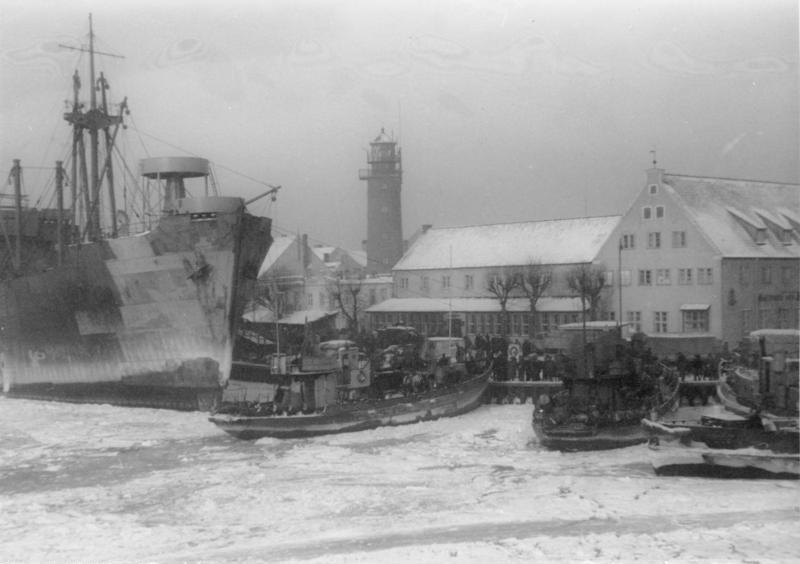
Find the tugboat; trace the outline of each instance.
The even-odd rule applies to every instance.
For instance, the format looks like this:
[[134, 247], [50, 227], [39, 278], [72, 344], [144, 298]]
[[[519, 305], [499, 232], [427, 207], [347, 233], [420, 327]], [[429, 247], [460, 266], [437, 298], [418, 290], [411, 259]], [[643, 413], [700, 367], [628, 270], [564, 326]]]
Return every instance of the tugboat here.
[[423, 358], [408, 354], [408, 341], [403, 345], [391, 345], [370, 361], [357, 347], [343, 346], [331, 353], [325, 342], [320, 344], [316, 355], [303, 355], [294, 366], [283, 357], [274, 357], [270, 371], [264, 370], [263, 382], [269, 385], [268, 391], [255, 401], [240, 400], [226, 402], [208, 419], [222, 430], [239, 439], [251, 440], [265, 437], [282, 438], [298, 438], [337, 433], [360, 431], [385, 426], [393, 426], [455, 416], [471, 411], [480, 405], [491, 374], [491, 366], [479, 367], [456, 357], [445, 355], [433, 363], [426, 363]]
[[648, 435], [640, 423], [644, 417], [658, 417], [676, 408], [678, 401], [678, 378], [675, 371], [651, 358], [646, 348], [643, 334], [634, 335], [629, 343], [621, 338], [619, 327], [591, 331], [585, 347], [573, 346], [571, 355], [561, 357], [560, 368], [564, 389], [551, 397], [541, 395], [533, 412], [532, 425], [539, 442], [544, 448], [566, 452], [610, 449], [626, 447], [647, 442]]
[[[249, 290], [272, 240], [270, 219], [249, 215], [243, 198], [218, 196], [208, 160], [194, 157], [147, 158], [140, 165], [143, 187], [122, 193], [114, 184], [113, 153], [128, 105], [124, 99], [113, 114], [107, 96], [109, 85], [103, 73], [95, 77], [94, 33], [89, 16], [89, 47], [76, 49], [88, 53], [90, 96], [88, 103], [80, 100], [81, 81], [76, 70], [73, 80], [74, 99], [64, 118], [71, 126], [72, 154], [67, 168], [59, 160], [55, 167], [55, 209], [39, 209], [28, 205], [22, 190], [22, 166], [16, 159], [9, 178], [15, 192], [0, 199], [0, 367], [5, 395], [11, 397], [207, 411], [219, 402], [231, 369], [233, 342]], [[65, 170], [71, 168], [67, 192]], [[275, 187], [261, 196], [275, 195]], [[190, 191], [192, 179], [200, 185]]]
[[719, 368], [719, 382], [717, 386], [717, 394], [726, 408], [736, 414], [747, 417], [756, 412], [778, 424], [794, 421], [796, 426], [798, 415], [798, 388], [800, 380], [800, 359], [798, 359], [798, 348], [800, 344], [800, 331], [795, 329], [761, 329], [751, 333], [743, 343], [744, 352], [737, 361], [731, 360], [723, 361]]

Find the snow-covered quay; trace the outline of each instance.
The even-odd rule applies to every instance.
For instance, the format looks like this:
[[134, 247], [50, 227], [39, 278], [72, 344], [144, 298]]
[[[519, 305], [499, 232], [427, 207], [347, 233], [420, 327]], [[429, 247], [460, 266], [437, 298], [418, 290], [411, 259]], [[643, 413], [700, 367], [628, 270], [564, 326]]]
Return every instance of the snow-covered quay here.
[[800, 485], [789, 481], [730, 481], [656, 477], [648, 464], [646, 446], [596, 453], [560, 454], [539, 449], [530, 426], [531, 405], [487, 406], [461, 417], [394, 428], [301, 440], [239, 442], [207, 422], [205, 414], [0, 399], [0, 562], [260, 562], [367, 563], [606, 562], [796, 562], [800, 554]]

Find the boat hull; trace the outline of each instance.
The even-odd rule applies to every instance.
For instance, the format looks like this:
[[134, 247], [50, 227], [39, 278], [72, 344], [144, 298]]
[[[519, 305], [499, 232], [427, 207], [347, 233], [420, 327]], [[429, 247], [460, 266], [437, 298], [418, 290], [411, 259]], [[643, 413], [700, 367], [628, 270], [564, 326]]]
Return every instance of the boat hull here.
[[209, 420], [227, 433], [240, 439], [251, 440], [267, 437], [286, 439], [309, 437], [331, 434], [362, 431], [385, 426], [397, 426], [464, 414], [478, 407], [488, 384], [489, 372], [444, 389], [409, 397], [400, 397], [375, 401], [367, 401], [329, 406], [323, 413], [290, 415], [246, 416], [227, 414], [212, 415]]
[[232, 362], [233, 336], [244, 306], [245, 296], [270, 245], [270, 220], [247, 215], [240, 198], [197, 198], [188, 212], [163, 216], [155, 228], [140, 235], [110, 239], [69, 248], [64, 264], [0, 283], [0, 313], [3, 391], [9, 397], [161, 408], [210, 410], [220, 399]]
[[601, 427], [595, 427], [579, 425], [567, 426], [562, 426], [556, 429], [546, 430], [542, 424], [534, 421], [533, 428], [540, 445], [547, 449], [568, 452], [574, 452], [596, 450], [607, 450], [632, 446], [645, 443], [648, 439], [647, 433], [642, 429], [640, 424], [624, 424]]
[[691, 442], [702, 443], [713, 449], [741, 449], [750, 447], [765, 448], [777, 453], [800, 454], [800, 435], [797, 428], [768, 430], [763, 428], [747, 427], [747, 420], [743, 420], [736, 425], [732, 423], [724, 424], [708, 424], [677, 421], [660, 421], [656, 424], [644, 419], [641, 426], [651, 435], [656, 435], [673, 432], [685, 434]]
[[800, 479], [800, 455], [780, 454], [769, 451], [758, 452], [754, 449], [730, 450], [717, 450], [678, 445], [649, 445], [651, 463], [656, 474], [662, 476], [684, 476], [729, 479]]

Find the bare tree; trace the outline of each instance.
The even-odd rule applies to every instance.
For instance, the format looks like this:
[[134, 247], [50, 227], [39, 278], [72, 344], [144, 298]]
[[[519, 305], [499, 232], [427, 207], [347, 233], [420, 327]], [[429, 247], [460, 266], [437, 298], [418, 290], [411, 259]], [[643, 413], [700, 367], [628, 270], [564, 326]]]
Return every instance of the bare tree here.
[[581, 264], [568, 271], [566, 275], [566, 280], [568, 288], [581, 298], [584, 314], [584, 322], [587, 309], [589, 314], [590, 320], [596, 320], [602, 292], [606, 286], [606, 281], [605, 272], [603, 268], [585, 264]]
[[509, 313], [507, 309], [507, 304], [510, 297], [514, 290], [520, 287], [520, 277], [518, 273], [505, 271], [497, 275], [489, 277], [486, 290], [496, 297], [500, 305], [502, 322], [501, 325], [501, 336], [505, 336], [508, 332], [509, 320]]
[[361, 296], [362, 288], [362, 279], [345, 279], [340, 276], [331, 280], [328, 286], [328, 292], [347, 322], [351, 337], [357, 336], [359, 332], [359, 320], [367, 306], [365, 299]]
[[537, 331], [538, 327], [537, 304], [539, 300], [544, 294], [550, 286], [552, 282], [552, 270], [542, 265], [541, 262], [532, 260], [525, 268], [520, 277], [520, 288], [529, 300], [530, 316], [529, 335], [533, 337]]
[[[605, 274], [603, 269], [587, 264], [581, 264], [567, 272], [566, 279], [568, 288], [580, 297], [582, 306], [582, 342], [581, 363], [584, 374], [592, 373], [593, 369], [588, 368], [587, 361], [586, 326], [587, 304], [591, 319], [595, 320], [597, 307], [606, 282]], [[594, 367], [594, 359], [592, 353], [591, 366]]]

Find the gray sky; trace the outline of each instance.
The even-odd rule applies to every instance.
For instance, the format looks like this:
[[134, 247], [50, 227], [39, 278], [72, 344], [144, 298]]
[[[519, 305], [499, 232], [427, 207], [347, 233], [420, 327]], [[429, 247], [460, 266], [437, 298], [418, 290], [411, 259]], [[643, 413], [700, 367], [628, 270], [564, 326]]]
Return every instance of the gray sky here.
[[27, 190], [36, 194], [35, 169], [65, 157], [70, 131], [61, 116], [71, 92], [71, 76], [78, 64], [86, 85], [85, 63], [56, 45], [88, 43], [88, 13], [92, 11], [98, 50], [121, 54], [125, 59], [104, 58], [97, 66], [107, 74], [114, 102], [127, 95], [132, 116], [127, 145], [132, 150], [146, 144], [151, 155], [197, 154], [213, 161], [224, 193], [250, 197], [265, 189], [247, 177], [285, 187], [271, 208], [261, 201], [251, 211], [271, 214], [279, 231], [307, 232], [312, 240], [357, 248], [366, 234], [366, 183], [358, 180], [358, 169], [366, 166], [365, 150], [383, 126], [399, 140], [404, 157], [403, 212], [405, 237], [423, 223], [446, 226], [623, 213], [643, 184], [655, 147], [659, 165], [672, 173], [799, 182], [798, 8], [793, 0], [533, 1], [360, 0], [352, 1], [293, 0], [202, 2], [0, 0], [0, 161], [7, 171], [13, 158], [23, 159]]

